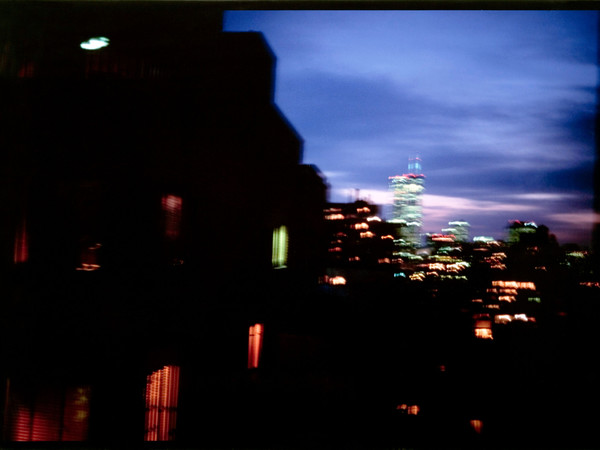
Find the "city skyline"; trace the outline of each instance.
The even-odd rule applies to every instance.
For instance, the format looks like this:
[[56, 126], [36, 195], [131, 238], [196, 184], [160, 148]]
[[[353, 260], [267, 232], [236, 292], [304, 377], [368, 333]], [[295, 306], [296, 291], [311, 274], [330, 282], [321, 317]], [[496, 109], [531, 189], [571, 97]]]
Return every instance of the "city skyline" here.
[[527, 220], [548, 226], [562, 244], [570, 242], [589, 245], [596, 216], [592, 210], [595, 151], [594, 133], [596, 116], [598, 15], [596, 11], [227, 11], [224, 23], [224, 31], [262, 31], [276, 58], [275, 102], [304, 140], [304, 162], [320, 167], [330, 187], [330, 202], [349, 201], [358, 189], [361, 197], [381, 205], [391, 205], [388, 177], [404, 173], [410, 155], [417, 153], [422, 157], [427, 186], [423, 198], [423, 231], [437, 233], [452, 220], [466, 220], [472, 225], [471, 235], [488, 235], [503, 240], [509, 220]]

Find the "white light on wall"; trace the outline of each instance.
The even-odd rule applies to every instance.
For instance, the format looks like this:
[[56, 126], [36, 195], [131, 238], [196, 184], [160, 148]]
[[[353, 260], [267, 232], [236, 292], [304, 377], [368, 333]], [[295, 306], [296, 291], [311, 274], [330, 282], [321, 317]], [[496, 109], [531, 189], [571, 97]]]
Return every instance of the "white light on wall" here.
[[104, 37], [93, 37], [88, 40], [81, 43], [80, 46], [82, 49], [89, 50], [95, 50], [108, 46], [110, 41], [108, 38]]

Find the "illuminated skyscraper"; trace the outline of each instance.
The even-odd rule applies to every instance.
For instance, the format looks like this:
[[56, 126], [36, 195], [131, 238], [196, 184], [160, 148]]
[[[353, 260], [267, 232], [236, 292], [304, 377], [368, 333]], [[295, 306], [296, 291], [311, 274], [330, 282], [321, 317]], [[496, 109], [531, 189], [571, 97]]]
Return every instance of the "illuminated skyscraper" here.
[[424, 190], [424, 180], [425, 176], [421, 173], [421, 161], [419, 157], [409, 158], [408, 173], [389, 177], [390, 183], [390, 189], [393, 194], [393, 203], [392, 216], [389, 222], [400, 224], [400, 234], [402, 239], [408, 244], [415, 246], [420, 245], [420, 237], [422, 225], [422, 194]]
[[468, 242], [469, 236], [470, 224], [465, 221], [460, 220], [458, 221], [452, 221], [448, 223], [448, 228], [442, 229], [442, 233], [449, 235], [454, 235], [456, 241], [461, 242]]

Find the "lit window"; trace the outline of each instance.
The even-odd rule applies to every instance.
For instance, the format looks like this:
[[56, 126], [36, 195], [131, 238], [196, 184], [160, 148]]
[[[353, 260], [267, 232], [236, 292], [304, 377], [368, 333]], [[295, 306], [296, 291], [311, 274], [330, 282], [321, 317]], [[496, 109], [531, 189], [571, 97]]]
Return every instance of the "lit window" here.
[[260, 323], [257, 323], [249, 327], [248, 355], [248, 368], [253, 369], [258, 368], [260, 356], [262, 348], [263, 341], [264, 325]]
[[475, 328], [475, 336], [480, 339], [493, 339], [492, 332], [493, 331], [489, 328]]
[[180, 367], [168, 365], [159, 370], [157, 370], [147, 377], [146, 390], [145, 396], [146, 402], [145, 431], [145, 441], [167, 441], [174, 440], [175, 435], [179, 385], [179, 379]]
[[80, 257], [81, 262], [80, 266], [76, 268], [76, 270], [83, 271], [92, 271], [97, 270], [101, 267], [98, 263], [98, 250], [103, 246], [99, 243], [91, 245], [87, 245], [82, 249]]
[[418, 415], [420, 411], [420, 407], [417, 405], [415, 405], [399, 404], [396, 409], [401, 412], [405, 414], [412, 415]]
[[29, 242], [26, 224], [26, 220], [23, 220], [18, 227], [15, 234], [14, 249], [13, 256], [13, 260], [15, 264], [27, 262], [28, 258]]
[[274, 268], [285, 268], [287, 264], [288, 250], [288, 236], [287, 227], [282, 225], [278, 227], [273, 230], [272, 243], [272, 264]]
[[409, 278], [412, 281], [423, 281], [425, 278], [425, 273], [421, 272], [417, 272], [415, 273], [410, 275]]
[[344, 285], [346, 284], [346, 280], [344, 277], [340, 276], [335, 276], [330, 278], [329, 277], [328, 283], [331, 285]]
[[476, 419], [474, 420], [470, 420], [470, 424], [473, 430], [478, 434], [480, 434], [482, 430], [483, 424], [481, 420]]
[[165, 236], [169, 239], [173, 240], [179, 237], [180, 231], [182, 211], [182, 198], [174, 195], [164, 195], [162, 198], [162, 208], [164, 220]]
[[505, 314], [495, 315], [494, 322], [497, 324], [506, 324], [512, 321], [513, 320], [513, 316], [511, 315]]
[[492, 286], [495, 286], [505, 288], [521, 289], [532, 290], [536, 290], [535, 283], [531, 282], [508, 281], [492, 281]]
[[515, 320], [519, 320], [522, 321], [527, 322], [529, 318], [528, 318], [526, 314], [521, 313], [519, 314], [515, 314], [514, 317]]
[[88, 429], [90, 387], [73, 387], [65, 389], [27, 390], [27, 395], [11, 388], [9, 383], [7, 400], [8, 422], [10, 426], [9, 440], [14, 441], [83, 441], [87, 439]]
[[93, 37], [85, 41], [80, 43], [80, 48], [87, 50], [96, 50], [108, 46], [110, 41], [107, 37]]

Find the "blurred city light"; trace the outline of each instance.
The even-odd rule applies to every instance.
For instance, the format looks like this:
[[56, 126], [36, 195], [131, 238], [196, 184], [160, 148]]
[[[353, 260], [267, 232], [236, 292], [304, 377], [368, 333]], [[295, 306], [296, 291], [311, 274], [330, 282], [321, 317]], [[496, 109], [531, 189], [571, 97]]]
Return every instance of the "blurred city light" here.
[[104, 37], [94, 37], [87, 40], [88, 41], [81, 42], [80, 46], [82, 49], [89, 50], [95, 50], [108, 46], [110, 41], [108, 38]]

